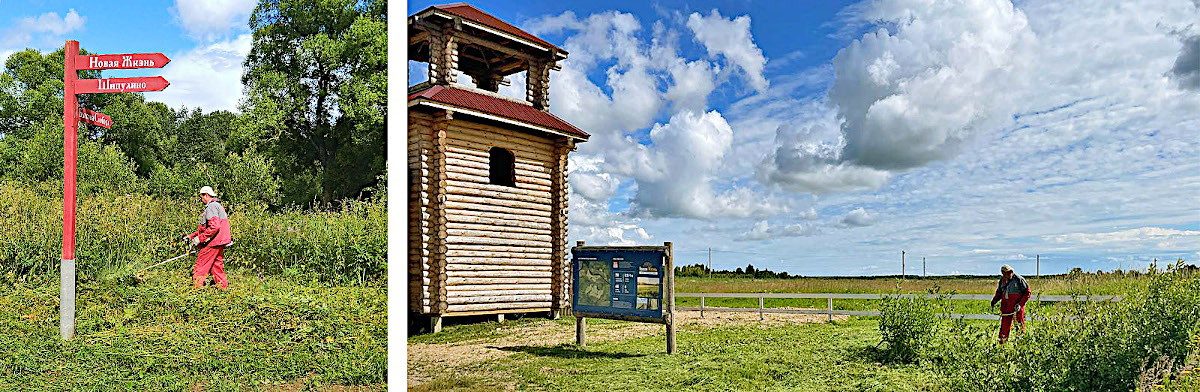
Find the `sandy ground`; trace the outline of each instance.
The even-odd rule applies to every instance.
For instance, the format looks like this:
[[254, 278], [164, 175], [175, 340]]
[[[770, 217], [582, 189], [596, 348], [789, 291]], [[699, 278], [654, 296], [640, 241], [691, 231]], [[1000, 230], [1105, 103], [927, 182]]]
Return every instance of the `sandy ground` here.
[[[509, 334], [497, 339], [480, 339], [448, 344], [408, 344], [408, 383], [410, 387], [431, 381], [434, 375], [452, 373], [467, 366], [508, 356], [520, 351], [505, 348], [536, 346], [550, 347], [566, 343], [573, 343], [575, 339], [575, 326], [547, 321], [527, 324], [511, 330]], [[678, 311], [677, 327], [683, 330], [753, 324], [765, 329], [779, 326], [828, 321], [827, 315], [781, 314], [767, 314], [761, 322], [757, 313], [707, 311], [702, 319], [698, 311]], [[611, 341], [626, 336], [641, 336], [647, 334], [662, 333], [664, 327], [660, 324], [640, 323], [601, 324], [589, 324], [587, 330], [587, 342]], [[847, 316], [834, 316], [834, 320], [845, 320]], [[510, 391], [516, 386], [509, 386]]]

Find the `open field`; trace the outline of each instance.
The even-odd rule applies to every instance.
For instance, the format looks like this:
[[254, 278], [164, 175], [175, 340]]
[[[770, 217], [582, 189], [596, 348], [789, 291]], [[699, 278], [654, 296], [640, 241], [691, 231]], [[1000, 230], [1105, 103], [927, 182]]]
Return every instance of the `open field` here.
[[[987, 301], [892, 302], [875, 300], [835, 300], [835, 308], [853, 310], [885, 310], [885, 317], [836, 317], [833, 323], [824, 315], [768, 314], [762, 322], [756, 313], [734, 312], [680, 312], [676, 355], [665, 355], [665, 333], [662, 325], [588, 319], [588, 345], [581, 349], [574, 344], [574, 319], [549, 320], [535, 317], [498, 322], [451, 323], [440, 333], [409, 337], [408, 380], [412, 391], [545, 390], [656, 390], [887, 391], [1062, 390], [1065, 385], [1088, 385], [1089, 390], [1130, 390], [1136, 385], [1162, 385], [1162, 390], [1181, 391], [1194, 387], [1200, 339], [1187, 325], [1194, 324], [1194, 279], [1186, 275], [1119, 278], [1101, 277], [1051, 278], [1029, 282], [1043, 294], [1119, 294], [1129, 297], [1119, 303], [1086, 303], [1051, 306], [1030, 302], [1031, 313], [1050, 315], [1048, 321], [1028, 320], [1029, 331], [1015, 334], [1010, 344], [996, 346], [997, 321], [932, 321], [927, 332], [919, 332], [923, 320], [934, 320], [932, 310], [949, 308], [966, 313], [987, 313]], [[833, 281], [854, 293], [922, 292], [933, 284], [965, 288], [981, 285], [990, 291], [992, 279], [911, 280], [897, 283], [895, 279], [835, 279], [743, 280], [682, 278], [679, 292], [825, 292]], [[1127, 348], [1129, 344], [1154, 346], [1154, 351], [1182, 359], [1183, 350], [1192, 353], [1158, 376], [1148, 376], [1146, 353]], [[887, 341], [883, 330], [915, 334], [913, 358], [894, 358], [897, 341]], [[764, 306], [826, 308], [825, 299], [767, 299]], [[708, 298], [708, 306], [757, 307], [757, 299]], [[676, 298], [679, 306], [698, 305], [698, 298]], [[1030, 363], [1015, 367], [1004, 365], [1015, 359]], [[1154, 354], [1155, 367], [1167, 357]], [[1077, 369], [1063, 374], [1052, 369]], [[987, 294], [982, 289], [965, 293]]]
[[448, 326], [442, 333], [409, 338], [409, 384], [412, 391], [461, 391], [530, 389], [549, 390], [607, 391], [616, 388], [632, 390], [915, 391], [944, 389], [935, 374], [916, 366], [884, 364], [874, 359], [879, 336], [875, 320], [838, 318], [834, 323], [824, 323], [825, 316], [769, 315], [763, 323], [753, 314], [711, 314], [700, 320], [697, 312], [681, 312], [677, 339], [678, 355], [665, 355], [664, 327], [660, 325], [604, 320], [588, 319], [588, 347], [579, 350], [574, 344], [574, 318], [555, 320], [529, 318], [499, 324], [495, 322]]
[[58, 276], [35, 276], [0, 284], [0, 367], [0, 391], [89, 390], [141, 391], [146, 390], [281, 390], [337, 390], [366, 391], [386, 389], [386, 289], [377, 285], [349, 286], [321, 283], [306, 277], [271, 275], [262, 277], [237, 269], [229, 272], [230, 290], [224, 293], [210, 286], [193, 292], [186, 268], [189, 262], [178, 262], [173, 269], [151, 270], [143, 283], [110, 281], [81, 282], [78, 293], [76, 337], [67, 343], [59, 339], [57, 302]]
[[[991, 277], [969, 278], [910, 278], [902, 280], [894, 277], [880, 278], [823, 278], [817, 277], [785, 279], [744, 279], [676, 277], [676, 292], [756, 292], [837, 293], [922, 293], [936, 285], [942, 293], [956, 292], [960, 294], [990, 294], [994, 292], [999, 276]], [[1038, 278], [1024, 275], [1035, 294], [1070, 294], [1119, 295], [1146, 284], [1148, 278], [1144, 276], [1098, 275], [1085, 274], [1076, 277], [1058, 276]]]

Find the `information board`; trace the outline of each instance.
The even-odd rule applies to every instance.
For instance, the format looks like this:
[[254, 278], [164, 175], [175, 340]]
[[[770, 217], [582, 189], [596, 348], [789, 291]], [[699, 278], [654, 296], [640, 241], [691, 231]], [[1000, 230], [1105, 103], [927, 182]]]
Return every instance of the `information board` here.
[[572, 249], [573, 289], [573, 311], [578, 316], [582, 316], [662, 323], [668, 322], [670, 300], [668, 286], [671, 282], [669, 248], [664, 246], [616, 247], [590, 247], [578, 246]]

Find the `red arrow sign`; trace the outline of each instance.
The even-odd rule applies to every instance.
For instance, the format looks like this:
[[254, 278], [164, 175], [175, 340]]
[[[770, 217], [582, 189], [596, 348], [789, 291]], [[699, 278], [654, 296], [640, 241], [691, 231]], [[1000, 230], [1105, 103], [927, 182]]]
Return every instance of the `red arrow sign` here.
[[161, 53], [136, 53], [134, 54], [110, 54], [88, 55], [80, 55], [76, 56], [75, 63], [80, 70], [115, 69], [161, 68], [171, 61], [171, 60]]
[[115, 93], [134, 92], [161, 91], [171, 84], [159, 75], [154, 77], [118, 78], [94, 79], [80, 79], [75, 82], [75, 94], [92, 93]]
[[110, 116], [83, 108], [79, 108], [79, 118], [84, 122], [110, 129], [112, 121]]

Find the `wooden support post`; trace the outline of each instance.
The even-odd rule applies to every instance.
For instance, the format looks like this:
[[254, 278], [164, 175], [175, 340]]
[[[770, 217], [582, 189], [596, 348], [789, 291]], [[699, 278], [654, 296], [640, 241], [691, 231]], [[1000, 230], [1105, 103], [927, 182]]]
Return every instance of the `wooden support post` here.
[[430, 317], [430, 326], [432, 333], [437, 333], [441, 331], [443, 323], [442, 322], [442, 317], [439, 315], [435, 315]]
[[763, 297], [759, 297], [759, 309], [760, 321], [761, 321], [765, 320], [764, 315], [764, 299]]
[[502, 313], [498, 313], [497, 315], [497, 319], [498, 323], [504, 323], [505, 319], [505, 315]]
[[831, 322], [833, 321], [833, 303], [832, 301], [833, 299], [831, 295], [829, 298], [828, 296], [828, 321]]
[[666, 251], [665, 268], [667, 275], [668, 284], [665, 290], [667, 297], [669, 298], [667, 308], [668, 313], [667, 318], [666, 332], [667, 344], [667, 354], [674, 354], [676, 350], [675, 310], [674, 272], [672, 242], [665, 242]]
[[585, 348], [586, 332], [586, 321], [585, 317], [577, 316], [576, 321], [576, 343], [579, 348]]

